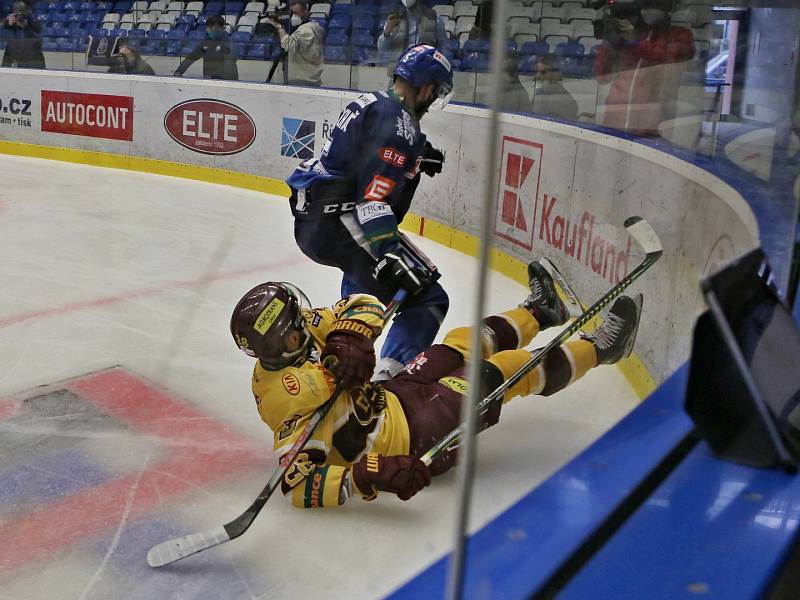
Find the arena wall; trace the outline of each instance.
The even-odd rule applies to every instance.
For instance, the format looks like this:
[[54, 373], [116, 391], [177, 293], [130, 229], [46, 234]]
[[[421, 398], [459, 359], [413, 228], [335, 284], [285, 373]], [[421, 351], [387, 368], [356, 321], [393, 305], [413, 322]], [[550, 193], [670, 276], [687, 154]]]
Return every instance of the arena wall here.
[[[519, 115], [501, 115], [500, 177], [493, 189], [496, 198], [494, 267], [523, 282], [525, 265], [533, 256], [544, 255], [552, 259], [575, 285], [577, 293], [590, 303], [633, 268], [642, 257], [621, 226], [631, 214], [646, 217], [659, 233], [665, 248], [664, 257], [636, 286], [646, 297], [636, 356], [621, 366], [642, 398], [687, 359], [692, 323], [703, 306], [698, 286], [699, 278], [758, 244], [758, 228], [752, 212], [738, 191], [710, 172], [655, 148], [586, 128]], [[283, 180], [302, 158], [319, 154], [343, 107], [356, 96], [355, 92], [196, 80], [4, 69], [0, 73], [0, 152], [179, 176], [285, 194]], [[446, 150], [445, 171], [434, 179], [424, 177], [405, 227], [464, 252], [474, 253], [481, 207], [489, 173], [484, 149], [489, 123], [487, 110], [468, 106], [453, 106], [425, 118], [423, 127], [433, 144]]]

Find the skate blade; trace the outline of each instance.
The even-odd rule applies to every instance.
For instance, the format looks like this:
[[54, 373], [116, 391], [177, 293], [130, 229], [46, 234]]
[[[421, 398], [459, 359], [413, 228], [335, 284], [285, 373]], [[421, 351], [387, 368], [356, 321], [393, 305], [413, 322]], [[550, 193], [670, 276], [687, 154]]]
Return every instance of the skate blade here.
[[556, 290], [560, 298], [567, 308], [569, 316], [569, 318], [573, 319], [577, 318], [583, 314], [584, 308], [579, 298], [567, 281], [550, 260], [542, 256], [536, 261], [546, 270], [553, 280], [556, 285]]

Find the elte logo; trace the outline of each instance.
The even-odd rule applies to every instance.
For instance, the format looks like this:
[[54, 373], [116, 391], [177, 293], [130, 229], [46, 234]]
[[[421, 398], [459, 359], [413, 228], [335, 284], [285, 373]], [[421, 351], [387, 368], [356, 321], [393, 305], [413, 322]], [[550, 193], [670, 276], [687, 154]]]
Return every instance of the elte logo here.
[[229, 155], [243, 151], [253, 143], [256, 137], [256, 127], [252, 118], [243, 110], [237, 106], [224, 101], [201, 99], [193, 99], [181, 103], [172, 107], [167, 113], [164, 120], [164, 127], [171, 138], [182, 146], [199, 153], [218, 155]]
[[281, 155], [291, 158], [297, 158], [303, 160], [312, 159], [314, 155], [315, 133], [316, 125], [314, 121], [284, 117], [282, 121], [281, 148]]
[[528, 250], [533, 249], [534, 223], [539, 187], [543, 149], [543, 145], [504, 135], [501, 152], [501, 175], [498, 188], [498, 203], [495, 224], [495, 234]]

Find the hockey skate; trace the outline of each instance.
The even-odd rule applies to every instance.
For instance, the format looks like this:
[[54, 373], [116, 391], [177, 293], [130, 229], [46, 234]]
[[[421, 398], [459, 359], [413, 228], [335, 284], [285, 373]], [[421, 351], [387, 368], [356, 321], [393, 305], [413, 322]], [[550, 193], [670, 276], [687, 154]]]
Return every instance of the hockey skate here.
[[553, 279], [546, 268], [536, 260], [528, 264], [529, 285], [531, 293], [519, 306], [530, 311], [538, 321], [542, 329], [563, 324], [568, 320], [569, 316], [568, 308], [558, 293]]
[[622, 295], [615, 301], [602, 325], [595, 331], [589, 334], [581, 334], [582, 339], [591, 342], [595, 347], [597, 355], [597, 364], [613, 364], [630, 355], [635, 341], [639, 323], [643, 298], [640, 293], [633, 297]]

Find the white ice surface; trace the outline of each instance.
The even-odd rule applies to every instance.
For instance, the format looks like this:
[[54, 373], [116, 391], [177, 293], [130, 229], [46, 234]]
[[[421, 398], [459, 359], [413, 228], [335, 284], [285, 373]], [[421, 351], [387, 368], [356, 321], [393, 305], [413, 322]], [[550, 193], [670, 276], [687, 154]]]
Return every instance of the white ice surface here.
[[[291, 216], [285, 201], [259, 193], [172, 178], [31, 159], [1, 157], [0, 174], [0, 397], [119, 364], [148, 378], [248, 438], [270, 442], [270, 434], [258, 417], [249, 387], [252, 364], [233, 344], [227, 327], [231, 309], [243, 292], [263, 280], [290, 280], [302, 288], [318, 306], [338, 299], [339, 272], [308, 261], [293, 245]], [[0, 599], [81, 598], [379, 598], [446, 553], [453, 537], [455, 477], [451, 471], [406, 504], [386, 495], [369, 504], [356, 498], [337, 510], [295, 510], [280, 495], [273, 497], [249, 531], [237, 540], [157, 571], [145, 565], [148, 547], [172, 537], [220, 525], [238, 515], [255, 498], [275, 466], [268, 450], [261, 463], [226, 481], [192, 488], [190, 493], [164, 501], [155, 514], [136, 516], [137, 491], [132, 484], [123, 507], [115, 507], [102, 533], [46, 550], [35, 560], [9, 570], [0, 563]], [[505, 407], [500, 424], [481, 436], [471, 526], [475, 530], [508, 507], [611, 426], [637, 403], [635, 397], [618, 370], [605, 366], [553, 398], [520, 398]], [[82, 430], [74, 434], [69, 446], [112, 474], [138, 473], [154, 460], [153, 442], [131, 431], [94, 432]], [[415, 236], [443, 273], [442, 283], [452, 300], [442, 331], [470, 321], [474, 259]], [[38, 459], [38, 445], [50, 436], [70, 436], [44, 420], [29, 431], [30, 440], [10, 456], [0, 456], [0, 475]], [[527, 290], [499, 274], [492, 275], [488, 308], [494, 312], [517, 305]], [[0, 496], [0, 530], [51, 500], [17, 503], [12, 495]], [[0, 418], [0, 434], [14, 422]], [[53, 514], [52, 519], [71, 519], [69, 514]]]

